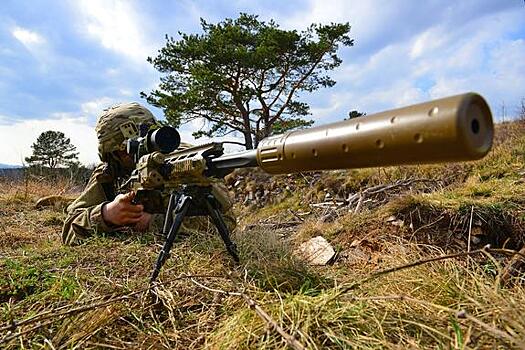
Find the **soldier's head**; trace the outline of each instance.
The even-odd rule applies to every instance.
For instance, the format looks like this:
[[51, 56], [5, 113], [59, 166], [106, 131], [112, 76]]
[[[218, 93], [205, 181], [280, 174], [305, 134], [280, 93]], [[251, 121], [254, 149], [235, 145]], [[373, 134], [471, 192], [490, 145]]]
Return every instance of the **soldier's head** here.
[[105, 110], [99, 117], [95, 128], [98, 140], [98, 151], [100, 159], [105, 162], [115, 161], [125, 168], [129, 168], [133, 166], [131, 158], [126, 152], [126, 140], [139, 136], [139, 125], [144, 124], [154, 125], [158, 122], [150, 111], [136, 102], [115, 105]]

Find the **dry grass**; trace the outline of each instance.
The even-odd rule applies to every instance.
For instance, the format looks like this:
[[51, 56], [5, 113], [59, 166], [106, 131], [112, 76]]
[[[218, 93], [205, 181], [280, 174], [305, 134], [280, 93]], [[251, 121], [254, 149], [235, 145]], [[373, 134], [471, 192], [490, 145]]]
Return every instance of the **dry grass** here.
[[[71, 186], [66, 182], [49, 184], [42, 180], [2, 184], [0, 191], [0, 348], [109, 348], [113, 349], [146, 348], [275, 349], [288, 347], [283, 338], [238, 295], [243, 293], [254, 301], [286, 332], [308, 348], [472, 349], [525, 347], [525, 317], [520, 310], [525, 301], [525, 289], [521, 283], [503, 289], [498, 280], [507, 257], [501, 254], [481, 254], [440, 261], [434, 261], [369, 278], [373, 272], [452, 252], [466, 252], [469, 232], [496, 245], [517, 248], [522, 244], [525, 219], [523, 181], [525, 143], [523, 124], [509, 124], [499, 128], [497, 147], [485, 160], [473, 163], [432, 166], [358, 170], [280, 178], [272, 186], [278, 187], [291, 180], [293, 189], [280, 194], [282, 200], [258, 209], [237, 208], [242, 220], [234, 236], [239, 248], [242, 266], [234, 267], [220, 240], [213, 232], [201, 232], [179, 238], [162, 272], [154, 294], [149, 290], [148, 279], [161, 242], [153, 236], [125, 236], [95, 237], [80, 247], [63, 247], [59, 239], [64, 215], [61, 208], [52, 207], [36, 210], [33, 205], [39, 197], [54, 194], [71, 195]], [[308, 201], [324, 200], [327, 193], [341, 196], [376, 185], [410, 177], [434, 179], [435, 187], [413, 187], [375, 197], [358, 214], [340, 210], [329, 220], [323, 220], [328, 212], [312, 210]], [[338, 252], [337, 260], [330, 266], [310, 267], [294, 255], [294, 247], [306, 239], [321, 234], [330, 240]], [[384, 221], [392, 215], [405, 224], [401, 226]], [[233, 269], [240, 279], [232, 281], [228, 275]], [[486, 242], [482, 240], [470, 248], [475, 249]], [[297, 213], [309, 213], [299, 218]]]

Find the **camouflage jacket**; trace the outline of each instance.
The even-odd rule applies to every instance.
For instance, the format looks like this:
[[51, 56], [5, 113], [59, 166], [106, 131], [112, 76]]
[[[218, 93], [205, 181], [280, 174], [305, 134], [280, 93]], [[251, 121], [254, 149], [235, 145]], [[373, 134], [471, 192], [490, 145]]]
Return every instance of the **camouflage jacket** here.
[[[62, 235], [62, 240], [64, 244], [73, 245], [81, 243], [83, 240], [97, 233], [108, 233], [130, 229], [126, 227], [111, 225], [105, 222], [102, 216], [102, 207], [115, 198], [119, 179], [116, 175], [116, 171], [106, 163], [102, 163], [96, 167], [91, 176], [86, 187], [82, 193], [67, 209], [68, 214], [63, 226]], [[227, 189], [223, 183], [219, 182], [212, 185], [212, 190], [222, 206], [224, 219], [229, 229], [232, 230], [235, 226], [235, 218], [231, 210], [232, 203]], [[210, 226], [208, 218], [186, 218], [183, 223], [181, 230], [196, 229], [204, 229]], [[154, 214], [150, 223], [149, 231], [157, 232], [161, 231], [164, 219], [164, 215]]]

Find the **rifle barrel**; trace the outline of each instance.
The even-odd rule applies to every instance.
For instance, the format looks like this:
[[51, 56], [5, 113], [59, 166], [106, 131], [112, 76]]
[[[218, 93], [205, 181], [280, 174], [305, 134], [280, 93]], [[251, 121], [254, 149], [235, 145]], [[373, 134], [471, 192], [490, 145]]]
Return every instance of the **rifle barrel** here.
[[245, 151], [232, 153], [223, 155], [212, 160], [213, 166], [218, 169], [231, 169], [249, 167], [258, 167], [257, 158], [257, 152], [256, 148], [251, 150], [247, 150]]

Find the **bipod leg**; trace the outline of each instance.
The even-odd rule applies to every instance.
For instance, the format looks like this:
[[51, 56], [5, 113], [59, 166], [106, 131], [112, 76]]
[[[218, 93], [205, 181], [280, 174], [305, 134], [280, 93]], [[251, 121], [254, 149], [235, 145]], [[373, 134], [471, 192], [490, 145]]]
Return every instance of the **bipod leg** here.
[[173, 223], [173, 214], [177, 201], [179, 194], [175, 192], [172, 192], [170, 196], [163, 225], [162, 234], [164, 237], [168, 237], [169, 231]]
[[168, 257], [173, 244], [177, 234], [189, 208], [191, 204], [192, 198], [184, 194], [181, 194], [178, 199], [177, 204], [175, 211], [176, 215], [171, 226], [162, 249], [158, 256], [155, 266], [150, 279], [150, 283], [154, 282], [158, 276], [163, 265]]
[[217, 229], [225, 245], [227, 250], [237, 264], [240, 261], [237, 252], [236, 245], [231, 241], [229, 231], [219, 210], [216, 203], [216, 199], [211, 194], [205, 197], [205, 201], [208, 213]]

